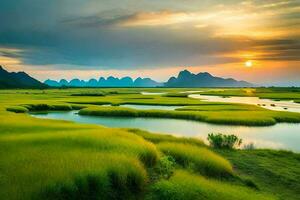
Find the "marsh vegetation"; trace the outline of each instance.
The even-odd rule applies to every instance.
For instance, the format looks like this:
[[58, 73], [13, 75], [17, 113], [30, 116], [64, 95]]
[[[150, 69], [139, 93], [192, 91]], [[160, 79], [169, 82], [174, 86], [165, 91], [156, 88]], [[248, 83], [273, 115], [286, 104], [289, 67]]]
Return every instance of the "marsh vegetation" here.
[[[60, 89], [55, 90], [0, 90], [0, 197], [6, 199], [129, 199], [224, 199], [295, 199], [299, 197], [300, 161], [299, 154], [291, 152], [270, 150], [239, 150], [217, 149], [209, 147], [201, 140], [194, 138], [180, 138], [169, 135], [159, 135], [137, 129], [119, 128], [112, 128], [96, 125], [81, 124], [60, 120], [40, 119], [29, 116], [26, 112], [33, 111], [64, 110], [79, 110], [80, 114], [90, 114], [110, 116], [158, 117], [179, 118], [206, 121], [210, 123], [244, 123], [250, 126], [255, 125], [268, 125], [284, 122], [299, 122], [300, 116], [296, 113], [270, 111], [257, 107], [241, 105], [239, 109], [230, 109], [230, 105], [236, 108], [240, 105], [204, 102], [184, 97], [170, 97], [159, 95], [151, 95], [151, 98], [142, 98], [141, 89], [85, 89], [90, 93], [105, 92], [105, 96], [75, 96], [71, 94], [83, 93], [82, 89]], [[127, 104], [192, 106], [191, 110], [164, 111], [160, 110], [141, 110], [118, 107], [106, 107], [100, 106], [107, 103], [116, 105]], [[167, 93], [181, 92], [186, 89], [165, 89]], [[155, 88], [148, 91], [155, 92]], [[221, 112], [216, 107], [221, 109], [225, 106]], [[205, 111], [201, 110], [202, 105]]]

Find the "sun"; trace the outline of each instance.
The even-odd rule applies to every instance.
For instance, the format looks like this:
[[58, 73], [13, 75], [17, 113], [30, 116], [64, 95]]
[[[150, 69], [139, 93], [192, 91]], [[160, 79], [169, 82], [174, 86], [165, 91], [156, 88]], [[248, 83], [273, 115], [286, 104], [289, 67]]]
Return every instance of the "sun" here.
[[252, 67], [253, 65], [252, 61], [250, 60], [249, 60], [245, 62], [245, 66], [248, 67]]

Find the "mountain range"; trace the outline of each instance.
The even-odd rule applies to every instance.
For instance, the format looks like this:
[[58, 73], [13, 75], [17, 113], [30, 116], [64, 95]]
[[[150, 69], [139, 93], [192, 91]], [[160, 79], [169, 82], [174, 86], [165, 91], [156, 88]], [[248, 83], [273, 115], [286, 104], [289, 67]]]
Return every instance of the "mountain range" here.
[[176, 79], [176, 77], [172, 77], [165, 83], [164, 84], [165, 87], [250, 87], [255, 85], [245, 81], [238, 81], [234, 79], [230, 78], [224, 79], [226, 78], [217, 77], [213, 76], [210, 74], [206, 72], [202, 72], [197, 74], [192, 73], [187, 70], [182, 70], [178, 75]]
[[6, 71], [0, 64], [0, 89], [13, 89], [17, 88], [21, 89], [30, 88], [47, 88], [48, 86], [33, 78], [24, 72], [10, 72]]
[[91, 79], [87, 81], [81, 80], [76, 78], [69, 81], [62, 79], [58, 81], [48, 79], [43, 83], [33, 78], [24, 72], [8, 72], [0, 66], [0, 89], [11, 88], [36, 88], [57, 87], [121, 87], [250, 87], [254, 85], [245, 81], [238, 81], [234, 79], [230, 78], [224, 79], [226, 78], [216, 77], [206, 72], [202, 72], [197, 74], [194, 74], [187, 70], [180, 71], [177, 77], [171, 77], [168, 81], [164, 83], [155, 81], [150, 78], [138, 78], [134, 80], [130, 77], [119, 78], [111, 76], [107, 78], [101, 77], [97, 80], [95, 79]]
[[106, 79], [104, 77], [100, 77], [98, 80], [94, 79], [91, 79], [87, 81], [77, 79], [73, 79], [70, 81], [64, 80], [66, 79], [61, 79], [60, 81], [56, 81], [48, 79], [44, 83], [50, 86], [55, 87], [60, 87], [64, 86], [69, 87], [156, 87], [163, 86], [163, 83], [160, 83], [153, 80], [149, 78], [140, 78], [140, 77], [134, 80], [130, 77], [117, 78], [112, 76], [111, 76]]
[[171, 77], [167, 82], [163, 83], [157, 82], [149, 78], [138, 78], [134, 80], [130, 77], [117, 78], [111, 76], [106, 79], [101, 76], [98, 80], [94, 79], [91, 79], [87, 81], [77, 79], [73, 79], [70, 81], [63, 79], [59, 81], [56, 81], [48, 79], [44, 83], [50, 86], [55, 87], [67, 86], [68, 87], [250, 87], [254, 85], [245, 81], [238, 81], [234, 79], [230, 78], [227, 79], [219, 77], [212, 76], [212, 75], [206, 72], [195, 74], [192, 73], [187, 70], [184, 70], [179, 73], [177, 77]]

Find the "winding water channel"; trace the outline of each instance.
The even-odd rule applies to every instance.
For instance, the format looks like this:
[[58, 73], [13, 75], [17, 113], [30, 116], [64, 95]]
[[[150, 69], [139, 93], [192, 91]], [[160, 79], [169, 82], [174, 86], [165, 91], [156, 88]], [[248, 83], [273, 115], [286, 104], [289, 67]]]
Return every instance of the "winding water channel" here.
[[179, 119], [144, 118], [122, 117], [111, 117], [89, 116], [82, 116], [77, 114], [78, 111], [71, 111], [69, 112], [58, 112], [36, 113], [30, 113], [30, 115], [40, 118], [55, 119], [65, 120], [89, 124], [97, 124], [109, 127], [120, 127], [137, 128], [163, 134], [169, 134], [186, 137], [197, 137], [205, 140], [208, 134], [214, 132], [214, 133], [233, 134], [237, 135], [242, 138], [244, 144], [253, 143], [258, 148], [262, 148], [285, 149], [300, 152], [300, 124], [296, 124], [280, 123], [273, 126], [261, 127], [234, 126], [230, 125], [217, 125], [194, 121]]

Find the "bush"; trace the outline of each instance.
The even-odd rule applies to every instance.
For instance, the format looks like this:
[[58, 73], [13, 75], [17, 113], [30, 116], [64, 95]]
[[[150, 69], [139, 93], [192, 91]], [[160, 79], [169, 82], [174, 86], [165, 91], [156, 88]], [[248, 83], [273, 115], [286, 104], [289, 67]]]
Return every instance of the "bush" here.
[[242, 142], [242, 139], [239, 139], [237, 136], [233, 135], [224, 135], [219, 133], [217, 134], [211, 133], [210, 135], [209, 133], [207, 139], [212, 147], [216, 148], [231, 149], [235, 148], [235, 146], [240, 146]]
[[155, 174], [156, 174], [155, 178], [159, 179], [164, 178], [164, 179], [168, 179], [173, 175], [175, 168], [175, 159], [171, 156], [164, 156], [160, 158], [157, 164], [154, 168]]

